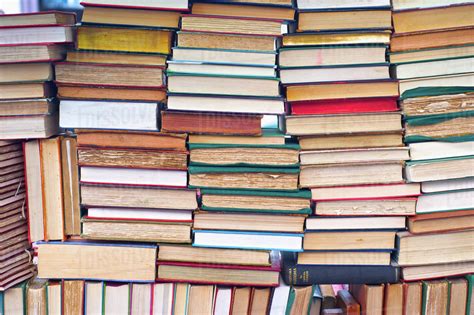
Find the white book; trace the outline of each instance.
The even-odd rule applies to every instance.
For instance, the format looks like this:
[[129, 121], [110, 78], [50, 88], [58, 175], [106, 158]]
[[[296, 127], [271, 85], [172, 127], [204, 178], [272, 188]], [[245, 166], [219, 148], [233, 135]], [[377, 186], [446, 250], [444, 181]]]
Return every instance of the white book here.
[[104, 308], [104, 314], [109, 315], [129, 315], [130, 301], [129, 294], [130, 296], [130, 291], [129, 284], [122, 284], [120, 285], [112, 284], [110, 285], [106, 285], [105, 290], [105, 298], [104, 305], [103, 310]]
[[25, 158], [25, 174], [27, 194], [28, 195], [27, 202], [30, 241], [35, 242], [40, 240], [44, 240], [44, 212], [42, 191], [43, 187], [41, 179], [42, 175], [41, 174], [40, 147], [38, 140], [26, 141], [24, 146]]
[[63, 100], [60, 104], [60, 126], [63, 128], [88, 128], [111, 129], [140, 130], [158, 130], [158, 107], [157, 103], [131, 102], [103, 101], [83, 101]]
[[230, 231], [200, 231], [196, 230], [194, 233], [194, 246], [225, 248], [254, 249], [270, 250], [293, 251], [302, 251], [302, 234], [270, 234], [246, 232], [244, 233], [237, 233]]
[[145, 314], [149, 315], [151, 313], [152, 293], [152, 288], [153, 284], [146, 283], [146, 284], [134, 283], [130, 285], [132, 289], [131, 296], [131, 304], [130, 315], [140, 315]]
[[285, 315], [289, 297], [290, 287], [283, 282], [285, 281], [280, 280], [280, 285], [274, 289], [273, 294], [270, 311], [270, 315]]
[[352, 217], [330, 217], [318, 216], [316, 217], [311, 217], [306, 220], [306, 230], [353, 230], [364, 229], [362, 230], [371, 229], [405, 229], [405, 216], [401, 216], [359, 217], [356, 218]]
[[144, 169], [124, 168], [102, 167], [90, 167], [81, 167], [80, 171], [81, 175], [81, 182], [90, 183], [103, 183], [118, 184], [141, 185], [166, 186], [181, 187], [187, 187], [187, 171], [167, 170]]
[[445, 142], [436, 141], [432, 142], [413, 143], [409, 145], [410, 151], [411, 160], [420, 160], [437, 159], [444, 158], [465, 156], [474, 155], [474, 141], [460, 142]]
[[86, 281], [85, 284], [84, 313], [84, 315], [102, 315], [102, 308], [103, 286], [103, 282], [94, 282]]
[[47, 286], [48, 306], [48, 314], [61, 314], [62, 310], [62, 286], [59, 282], [59, 284], [50, 284]]
[[461, 86], [474, 86], [474, 73], [468, 73], [466, 74], [450, 75], [425, 78], [407, 79], [399, 81], [399, 86], [400, 94], [402, 94], [406, 91], [422, 87], [438, 87]]
[[440, 193], [426, 194], [419, 197], [416, 207], [416, 214], [425, 213], [438, 212], [454, 210], [470, 209], [474, 209], [474, 190], [466, 190], [464, 191], [457, 191], [444, 193]]
[[430, 1], [424, 0], [393, 0], [393, 10], [404, 10], [422, 8], [430, 8], [447, 6], [460, 4], [467, 3], [474, 3], [474, 1], [470, 0], [428, 0]]
[[173, 308], [174, 290], [174, 283], [155, 283], [154, 286], [153, 315], [172, 315]]
[[233, 51], [229, 50], [213, 49], [195, 48], [173, 47], [173, 61], [187, 61], [204, 62], [218, 64], [228, 64], [251, 65], [272, 66], [276, 66], [276, 54], [272, 52]]
[[435, 181], [425, 182], [421, 183], [421, 188], [423, 193], [427, 193], [447, 191], [461, 190], [470, 189], [474, 189], [474, 177], [469, 177], [467, 178], [455, 179]]
[[141, 209], [119, 208], [88, 208], [88, 217], [93, 218], [120, 219], [131, 219], [129, 218], [138, 219], [162, 220], [181, 221], [188, 221], [192, 220], [192, 211], [172, 210]]
[[390, 0], [356, 0], [358, 1], [350, 0], [297, 0], [297, 6], [299, 10], [306, 9], [327, 9], [358, 8], [386, 7], [391, 7]]
[[230, 314], [232, 298], [232, 289], [230, 288], [226, 288], [218, 287], [216, 293], [214, 311], [214, 315], [226, 315]]
[[450, 59], [446, 60], [422, 62], [411, 63], [401, 64], [396, 66], [396, 75], [398, 79], [406, 79], [428, 77], [436, 76], [453, 75], [459, 74], [463, 73], [474, 72], [474, 60], [473, 56], [468, 58]]
[[406, 179], [410, 182], [420, 182], [444, 180], [461, 178], [474, 177], [474, 156], [463, 157], [434, 160], [427, 160], [410, 162], [405, 169]]
[[72, 27], [60, 26], [46, 26], [44, 27], [29, 27], [7, 28], [0, 28], [0, 45], [23, 44], [52, 43], [57, 43], [74, 42], [73, 30]]
[[122, 6], [127, 7], [148, 8], [148, 9], [152, 8], [159, 9], [157, 8], [166, 9], [188, 9], [188, 0], [175, 0], [171, 1], [167, 0], [85, 0], [80, 3], [85, 5], [92, 4], [106, 6], [115, 6], [119, 7]]
[[384, 65], [385, 66], [344, 67], [316, 68], [288, 69], [280, 69], [281, 82], [284, 84], [290, 84], [312, 82], [323, 82], [346, 81], [382, 80], [390, 78], [389, 67]]
[[276, 71], [275, 67], [250, 66], [240, 65], [230, 65], [212, 64], [208, 64], [200, 62], [182, 61], [168, 61], [168, 71], [180, 73], [206, 74], [225, 75], [238, 75], [245, 76], [268, 77], [276, 77]]
[[270, 114], [280, 115], [285, 113], [284, 102], [282, 99], [275, 98], [271, 99], [245, 98], [219, 97], [213, 97], [194, 95], [168, 95], [167, 108], [171, 110], [199, 111], [222, 112], [245, 113]]

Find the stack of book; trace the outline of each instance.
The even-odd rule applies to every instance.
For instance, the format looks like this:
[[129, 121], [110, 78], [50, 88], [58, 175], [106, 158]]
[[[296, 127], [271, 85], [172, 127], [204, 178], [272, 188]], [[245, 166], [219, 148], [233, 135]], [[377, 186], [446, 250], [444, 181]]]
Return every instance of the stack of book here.
[[291, 115], [286, 117], [286, 133], [299, 138], [301, 171], [299, 182], [300, 187], [311, 188], [312, 198], [315, 203], [314, 217], [307, 218], [304, 239], [304, 252], [297, 255], [288, 255], [284, 261], [284, 278], [292, 284], [317, 283], [379, 283], [398, 281], [398, 271], [391, 263], [391, 254], [395, 248], [395, 231], [405, 229], [405, 216], [415, 214], [416, 197], [420, 192], [419, 184], [405, 184], [403, 177], [403, 162], [409, 159], [408, 148], [404, 147], [402, 140], [402, 122], [397, 103], [398, 93], [398, 83], [390, 78], [386, 53], [391, 33], [391, 10], [389, 1], [340, 2], [298, 1], [298, 32], [284, 37], [280, 53], [281, 79], [286, 86], [287, 98], [291, 108]]
[[168, 62], [168, 97], [167, 110], [162, 113], [162, 127], [164, 131], [209, 134], [257, 136], [262, 134], [261, 126], [268, 127], [276, 127], [277, 123], [276, 115], [281, 115], [285, 113], [284, 103], [280, 91], [277, 70], [277, 49], [281, 36], [291, 29], [294, 16], [294, 10], [290, 1], [236, 1], [194, 1], [191, 14], [182, 16], [180, 31], [177, 35], [177, 43], [173, 50], [173, 59]]
[[421, 184], [421, 193], [416, 206], [416, 215], [408, 220], [408, 232], [398, 233], [399, 252], [398, 261], [405, 281], [448, 276], [472, 272], [474, 268], [472, 253], [474, 236], [474, 172], [473, 111], [470, 105], [474, 100], [472, 82], [474, 70], [472, 61], [473, 49], [472, 36], [462, 35], [474, 27], [472, 16], [474, 6], [470, 4], [445, 6], [441, 3], [403, 3], [394, 3], [395, 10], [393, 17], [395, 32], [392, 42], [390, 58], [396, 65], [396, 73], [400, 81], [401, 99], [400, 103], [405, 116], [405, 142], [409, 144], [411, 159], [406, 168], [406, 177], [408, 181]]
[[0, 250], [0, 293], [5, 290], [31, 277], [34, 273], [35, 269], [32, 263], [32, 255], [30, 252], [30, 245], [28, 241], [28, 228], [26, 218], [25, 198], [26, 200], [24, 177], [24, 158], [22, 146], [22, 142], [2, 140], [0, 143]]
[[0, 15], [0, 139], [45, 138], [58, 133], [58, 104], [54, 99], [56, 92], [54, 82], [54, 71], [52, 62], [65, 59], [66, 44], [74, 41], [72, 28], [76, 20], [74, 14], [58, 12], [41, 12], [39, 13], [16, 15]]

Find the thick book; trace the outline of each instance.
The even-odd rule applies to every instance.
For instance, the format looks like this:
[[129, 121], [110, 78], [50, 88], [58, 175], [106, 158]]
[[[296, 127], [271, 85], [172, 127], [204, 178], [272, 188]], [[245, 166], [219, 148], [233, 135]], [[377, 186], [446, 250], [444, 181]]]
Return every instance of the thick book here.
[[347, 186], [315, 188], [311, 189], [312, 200], [319, 201], [344, 200], [349, 200], [354, 199], [358, 200], [365, 199], [382, 199], [402, 197], [415, 197], [420, 195], [420, 184], [416, 183], [411, 183], [407, 184], [403, 183], [401, 184], [377, 185], [369, 185]]
[[291, 102], [291, 111], [292, 115], [340, 114], [357, 113], [379, 112], [396, 111], [399, 109], [395, 98], [379, 98], [364, 98], [333, 100], [311, 101]]
[[296, 254], [292, 253], [282, 253], [282, 276], [285, 282], [290, 285], [326, 284], [337, 284], [341, 283], [364, 284], [394, 283], [399, 281], [399, 268], [393, 265], [387, 266], [381, 266], [329, 265], [300, 265], [296, 263]]
[[52, 64], [48, 63], [21, 63], [19, 64], [0, 64], [0, 83], [10, 83], [34, 81], [51, 81], [54, 77]]
[[474, 210], [461, 210], [430, 213], [420, 214], [408, 218], [407, 225], [409, 231], [414, 234], [423, 233], [440, 232], [456, 230], [473, 229], [474, 227]]
[[434, 76], [438, 76], [453, 75], [465, 73], [472, 72], [472, 68], [466, 68], [466, 64], [472, 64], [474, 59], [471, 57], [464, 57], [462, 58], [450, 59], [446, 60], [432, 61], [425, 61], [427, 62], [420, 61], [413, 63], [408, 63], [400, 64], [395, 66], [396, 70], [397, 78], [401, 80], [408, 79], [422, 78]]
[[[42, 242], [38, 243], [38, 277], [42, 278], [63, 279], [90, 279], [120, 281], [153, 282], [155, 277], [155, 265], [157, 248], [156, 245], [130, 244], [104, 243], [89, 242], [83, 241], [81, 242], [74, 241], [70, 242]], [[64, 268], [65, 261], [67, 261], [67, 268]]]
[[32, 99], [6, 100], [0, 101], [0, 116], [19, 116], [30, 115], [32, 116], [53, 114], [58, 112], [58, 102], [52, 99], [38, 98]]
[[30, 27], [30, 26], [14, 28], [6, 27], [0, 28], [0, 46], [24, 45], [27, 44], [42, 44], [65, 43], [74, 43], [74, 30], [72, 26], [61, 26], [45, 26], [37, 27], [39, 26]]
[[425, 49], [413, 51], [407, 51], [391, 53], [389, 55], [390, 62], [394, 64], [398, 64], [406, 62], [412, 62], [428, 60], [435, 60], [453, 58], [473, 56], [474, 46], [472, 45], [461, 45], [459, 46], [451, 46], [440, 48], [435, 48]]
[[0, 17], [0, 28], [18, 27], [33, 26], [42, 26], [73, 25], [76, 23], [76, 16], [74, 13], [55, 11], [46, 11], [42, 12], [29, 13], [15, 14], [5, 14]]
[[235, 50], [266, 52], [272, 51], [276, 51], [278, 47], [278, 42], [276, 38], [272, 36], [267, 36], [227, 34], [213, 33], [177, 31], [177, 41], [178, 47], [193, 48], [218, 49]]
[[381, 216], [399, 215], [404, 216], [411, 215], [415, 215], [417, 200], [416, 198], [391, 198], [387, 199], [372, 199], [329, 201], [317, 201], [315, 208], [314, 213], [318, 215], [335, 216], [344, 216], [348, 215], [353, 216], [364, 216], [368, 215], [372, 216], [376, 215]]
[[472, 274], [474, 271], [474, 262], [469, 261], [467, 262], [462, 262], [431, 265], [407, 266], [402, 268], [402, 278], [406, 281], [410, 281], [432, 279], [440, 278], [453, 277], [468, 274]]
[[198, 134], [240, 135], [249, 135], [256, 136], [261, 135], [262, 131], [261, 124], [262, 115], [228, 114], [204, 113], [181, 112], [175, 111], [165, 111], [161, 113], [162, 122], [162, 131], [180, 133], [184, 132]]
[[59, 133], [59, 127], [58, 122], [59, 118], [57, 112], [52, 114], [40, 115], [7, 116], [0, 116], [0, 139], [13, 139], [28, 138], [32, 139], [39, 138], [47, 138], [55, 135]]
[[4, 46], [0, 47], [0, 63], [11, 63], [34, 62], [47, 62], [58, 61], [64, 59], [66, 52], [66, 45], [59, 45], [44, 43], [46, 44], [16, 45], [8, 46]]
[[329, 10], [325, 11], [303, 11], [299, 13], [297, 31], [301, 32], [312, 31], [351, 31], [359, 29], [368, 29], [372, 30], [377, 29], [392, 29], [391, 16], [391, 11], [388, 7], [384, 9], [380, 8], [376, 10], [370, 9], [363, 9], [347, 11], [333, 11]]

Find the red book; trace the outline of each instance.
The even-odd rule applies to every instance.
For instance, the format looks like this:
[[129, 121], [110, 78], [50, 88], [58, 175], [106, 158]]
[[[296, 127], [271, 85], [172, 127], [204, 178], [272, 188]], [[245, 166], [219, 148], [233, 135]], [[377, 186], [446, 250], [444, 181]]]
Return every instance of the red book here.
[[294, 115], [304, 115], [327, 114], [360, 113], [379, 112], [398, 111], [397, 98], [388, 97], [386, 98], [365, 98], [349, 99], [333, 100], [311, 101], [291, 102], [291, 113]]

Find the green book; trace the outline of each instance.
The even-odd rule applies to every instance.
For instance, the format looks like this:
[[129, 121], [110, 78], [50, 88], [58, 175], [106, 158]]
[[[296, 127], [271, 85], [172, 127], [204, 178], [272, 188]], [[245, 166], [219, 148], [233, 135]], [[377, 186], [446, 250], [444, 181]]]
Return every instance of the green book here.
[[422, 87], [408, 90], [403, 93], [400, 98], [402, 100], [410, 98], [415, 98], [419, 97], [432, 96], [448, 95], [457, 94], [463, 93], [474, 92], [474, 87], [470, 86], [460, 86], [454, 87]]
[[473, 290], [474, 288], [474, 274], [470, 274], [466, 276], [466, 278], [468, 282], [467, 303], [466, 311], [466, 315], [470, 315], [472, 310], [473, 312], [474, 310]]

